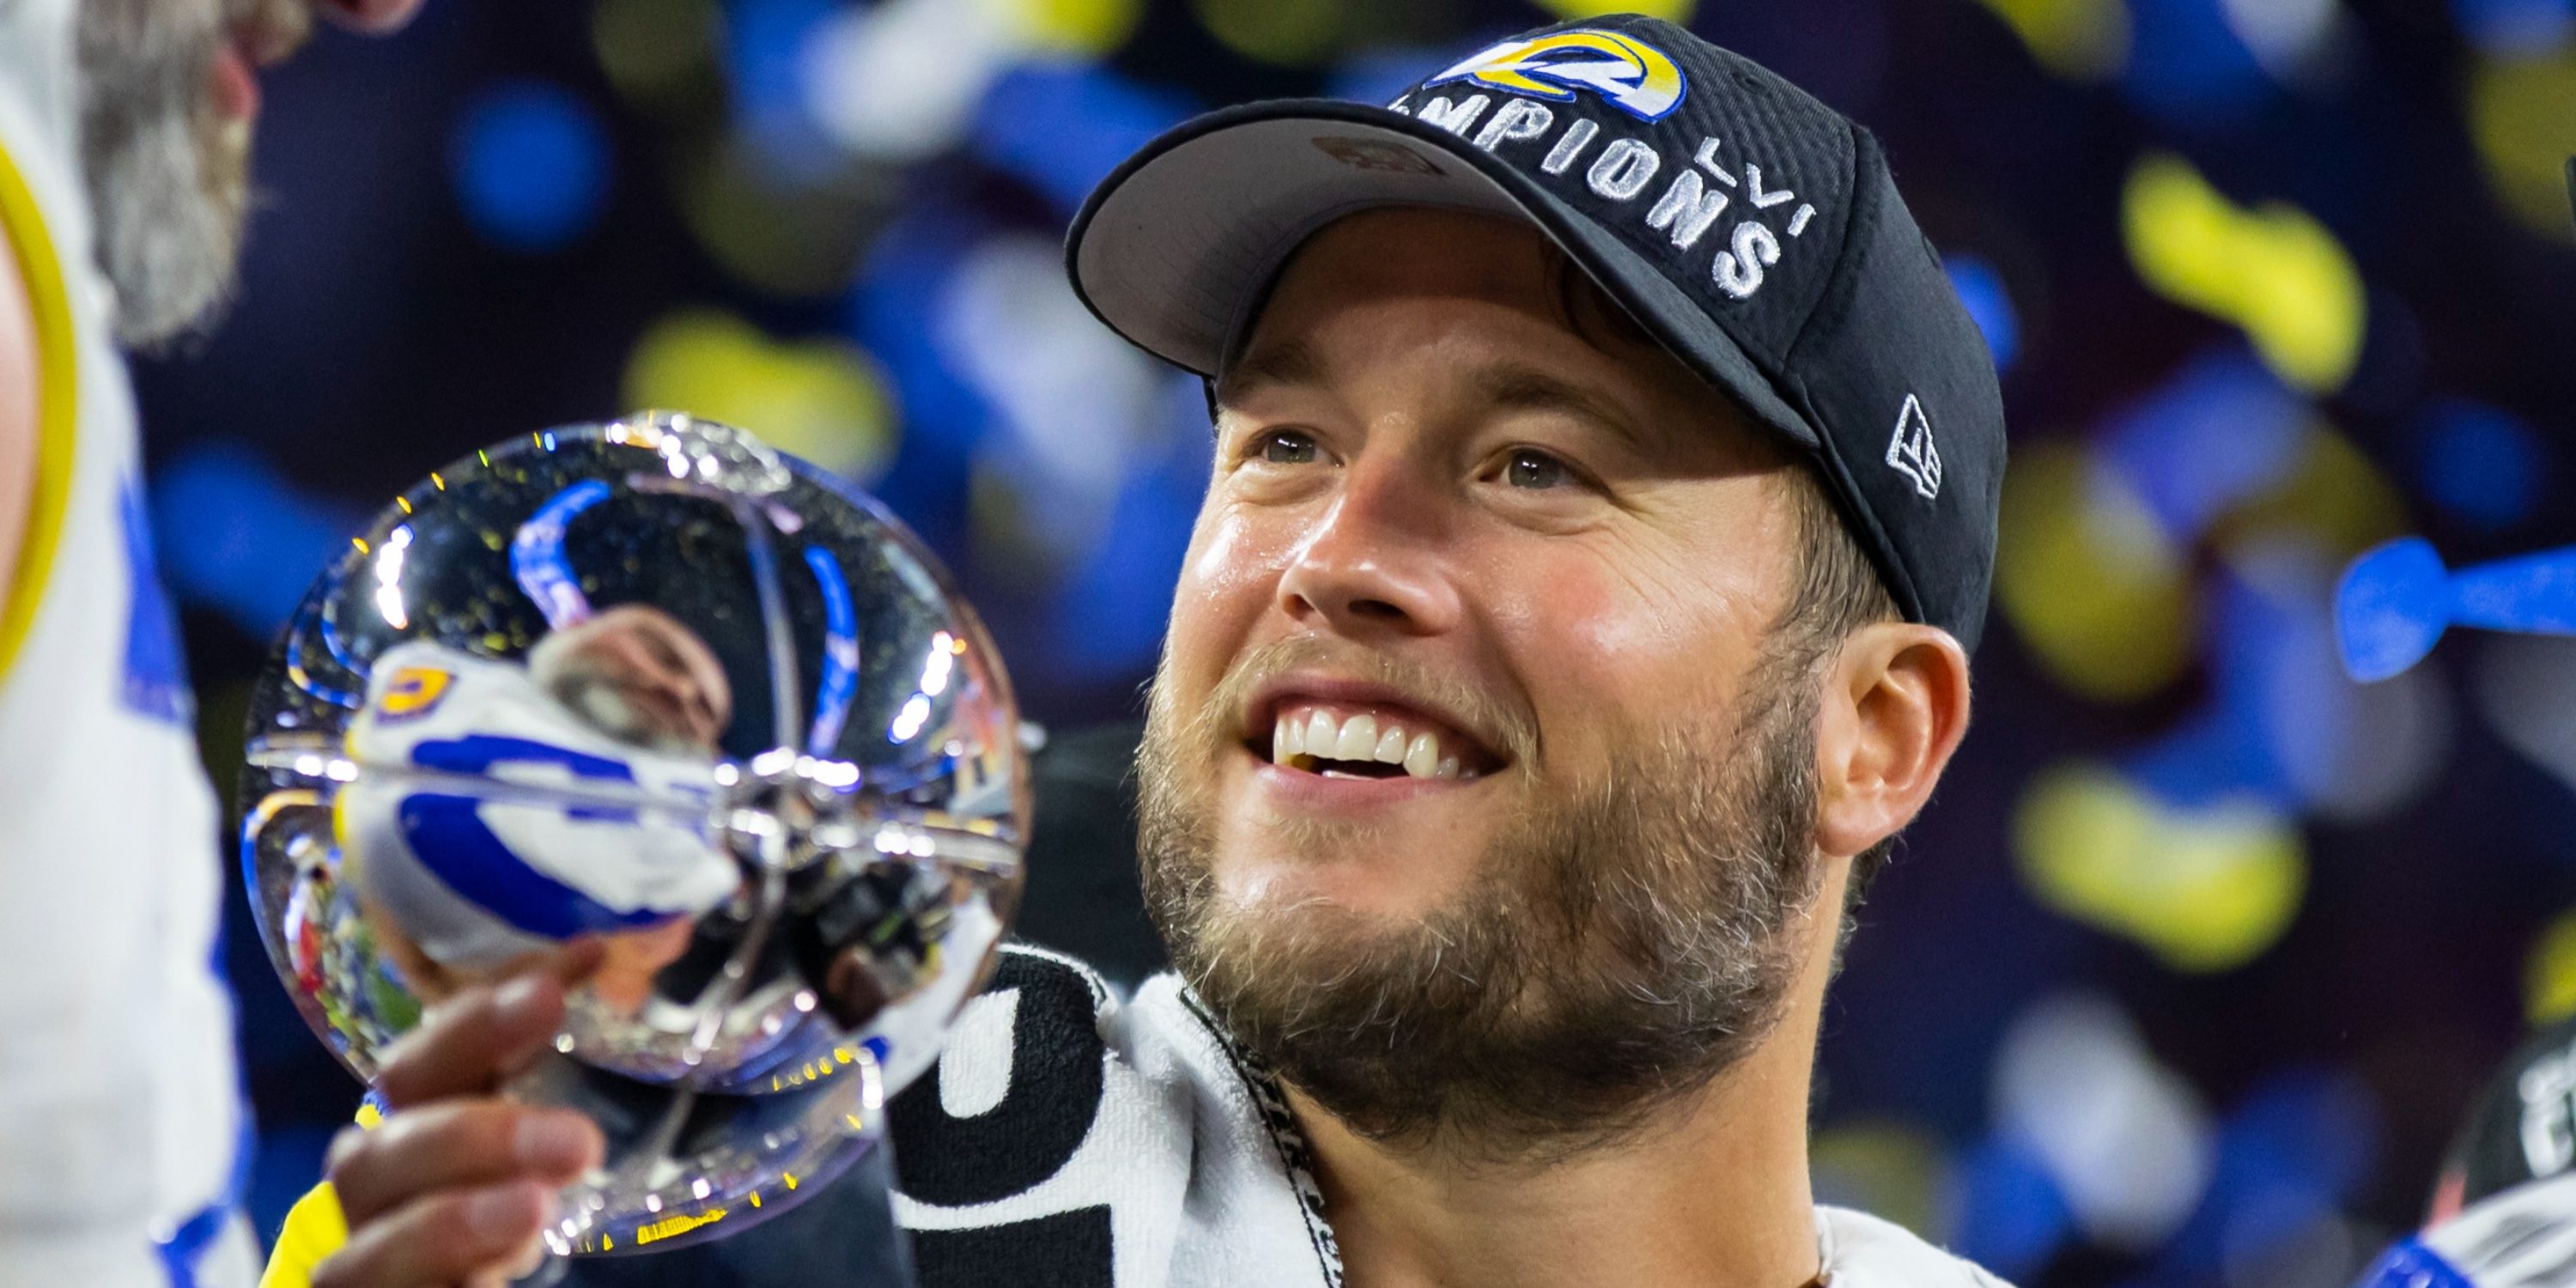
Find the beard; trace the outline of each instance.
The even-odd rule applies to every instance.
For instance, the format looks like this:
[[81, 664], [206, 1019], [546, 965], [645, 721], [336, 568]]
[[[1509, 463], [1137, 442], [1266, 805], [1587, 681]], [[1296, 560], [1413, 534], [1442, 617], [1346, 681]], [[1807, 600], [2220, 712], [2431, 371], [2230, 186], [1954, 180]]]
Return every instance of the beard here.
[[249, 126], [218, 111], [211, 74], [217, 54], [233, 25], [254, 18], [274, 31], [301, 33], [310, 25], [310, 12], [293, 0], [80, 0], [76, 34], [81, 90], [82, 163], [93, 211], [95, 255], [117, 294], [115, 333], [128, 346], [151, 347], [209, 327], [227, 304], [234, 281], [248, 202]]
[[[1467, 889], [1433, 915], [1393, 922], [1315, 899], [1286, 906], [1239, 906], [1217, 894], [1214, 768], [1234, 747], [1225, 717], [1260, 680], [1316, 653], [1292, 644], [1244, 658], [1196, 714], [1175, 709], [1167, 659], [1153, 691], [1140, 767], [1140, 851], [1145, 898], [1178, 969], [1239, 1046], [1359, 1134], [1391, 1145], [1495, 1162], [1540, 1162], [1612, 1143], [1639, 1128], [1660, 1107], [1715, 1080], [1756, 1049], [1780, 1019], [1803, 960], [1804, 939], [1790, 929], [1813, 905], [1823, 875], [1813, 842], [1817, 803], [1813, 724], [1818, 659], [1775, 653], [1756, 668], [1728, 718], [1615, 731], [1622, 753], [1593, 780], [1553, 783], [1525, 755], [1514, 763], [1524, 783]], [[1420, 676], [1381, 656], [1374, 678], [1418, 693]], [[1289, 843], [1354, 840], [1320, 824]]]

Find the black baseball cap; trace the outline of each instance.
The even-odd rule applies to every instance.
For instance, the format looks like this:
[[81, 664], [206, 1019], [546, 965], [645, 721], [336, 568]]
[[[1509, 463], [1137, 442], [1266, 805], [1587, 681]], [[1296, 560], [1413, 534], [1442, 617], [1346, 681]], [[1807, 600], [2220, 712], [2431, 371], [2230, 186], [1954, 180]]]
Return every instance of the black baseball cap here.
[[1365, 208], [1412, 204], [1487, 212], [1532, 221], [1683, 362], [1809, 456], [1909, 619], [1945, 628], [1972, 650], [1982, 631], [1992, 574], [2005, 434], [1996, 372], [1983, 340], [1895, 188], [1879, 143], [1864, 129], [1764, 68], [1660, 19], [1624, 14], [1547, 27], [1484, 47], [1424, 78], [1385, 107], [1334, 100], [1272, 100], [1220, 110], [1179, 125], [1126, 160], [1094, 191], [1072, 224], [1066, 253], [1076, 292], [1106, 324], [1153, 355], [1211, 376], [1290, 254], [1325, 224]]

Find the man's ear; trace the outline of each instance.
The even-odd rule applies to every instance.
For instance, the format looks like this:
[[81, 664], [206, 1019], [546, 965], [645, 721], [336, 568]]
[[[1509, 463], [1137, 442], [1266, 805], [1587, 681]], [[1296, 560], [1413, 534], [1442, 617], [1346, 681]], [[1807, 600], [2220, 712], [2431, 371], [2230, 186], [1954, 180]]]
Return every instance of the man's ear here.
[[1860, 629], [1846, 640], [1826, 675], [1818, 724], [1818, 847], [1827, 856], [1847, 858], [1861, 854], [1909, 825], [1927, 802], [1968, 727], [1971, 706], [1968, 660], [1958, 641], [1939, 628], [1901, 622], [1880, 622]]

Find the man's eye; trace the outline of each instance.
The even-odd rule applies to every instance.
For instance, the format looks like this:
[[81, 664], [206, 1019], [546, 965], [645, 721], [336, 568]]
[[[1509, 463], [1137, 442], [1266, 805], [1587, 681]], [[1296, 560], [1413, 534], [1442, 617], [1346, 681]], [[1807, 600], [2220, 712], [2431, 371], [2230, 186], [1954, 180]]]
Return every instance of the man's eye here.
[[1543, 452], [1524, 449], [1514, 452], [1508, 459], [1504, 473], [1505, 480], [1509, 486], [1537, 490], [1553, 489], [1572, 482], [1574, 478], [1565, 463]]
[[1263, 435], [1256, 447], [1259, 458], [1267, 463], [1284, 465], [1311, 464], [1317, 457], [1317, 445], [1311, 437], [1295, 431], [1269, 431]]

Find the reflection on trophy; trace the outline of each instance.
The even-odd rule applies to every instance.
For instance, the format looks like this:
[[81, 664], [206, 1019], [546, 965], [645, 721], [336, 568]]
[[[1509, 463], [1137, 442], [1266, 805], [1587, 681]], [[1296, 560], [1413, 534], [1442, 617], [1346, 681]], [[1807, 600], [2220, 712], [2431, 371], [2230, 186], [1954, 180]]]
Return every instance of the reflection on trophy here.
[[[686, 952], [699, 916], [734, 896], [742, 878], [736, 863], [711, 842], [703, 819], [562, 804], [506, 803], [440, 789], [437, 778], [388, 777], [355, 781], [339, 796], [338, 839], [377, 935], [423, 999], [435, 1003], [464, 985], [505, 973], [522, 957], [577, 935], [597, 935], [606, 947], [606, 963], [589, 984], [594, 998], [627, 1015], [642, 1009], [656, 974]], [[719, 735], [731, 716], [731, 693], [719, 660], [693, 632], [658, 608], [630, 603], [546, 635], [521, 663], [484, 658], [431, 641], [405, 642], [380, 657], [347, 741], [353, 762], [536, 784], [565, 776], [633, 783], [648, 795], [712, 801]]]
[[1016, 902], [1028, 785], [1009, 688], [978, 625], [916, 541], [864, 496], [725, 427], [659, 414], [531, 436], [463, 460], [403, 497], [318, 585], [286, 632], [252, 714], [242, 836], [268, 946], [307, 1018], [361, 1078], [424, 1008], [567, 941], [599, 940], [605, 964], [574, 994], [554, 1060], [523, 1077], [514, 1094], [582, 1109], [609, 1134], [607, 1165], [565, 1202], [557, 1253], [612, 1253], [729, 1233], [786, 1208], [877, 1140], [882, 1100], [930, 1066], [945, 1028], [981, 980]]

